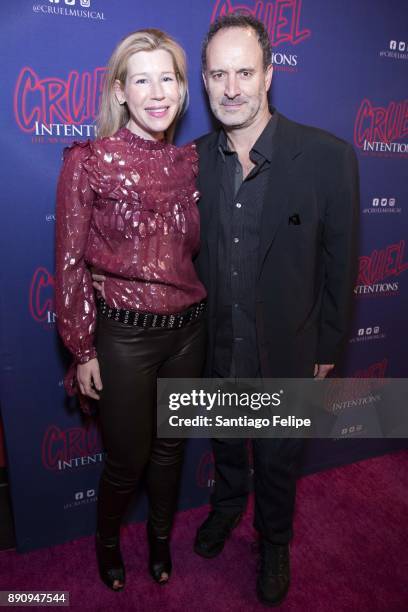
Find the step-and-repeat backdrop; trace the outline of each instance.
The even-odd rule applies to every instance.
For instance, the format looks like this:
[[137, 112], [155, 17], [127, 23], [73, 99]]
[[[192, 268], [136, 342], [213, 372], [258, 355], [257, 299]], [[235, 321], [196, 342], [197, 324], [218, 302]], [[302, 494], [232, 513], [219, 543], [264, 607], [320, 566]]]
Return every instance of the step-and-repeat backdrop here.
[[[55, 190], [63, 149], [73, 141], [95, 137], [94, 125], [106, 63], [117, 41], [131, 31], [145, 27], [158, 27], [174, 35], [186, 49], [189, 61], [191, 104], [176, 137], [181, 144], [210, 130], [210, 117], [200, 77], [200, 46], [208, 26], [217, 16], [240, 9], [256, 15], [266, 24], [273, 46], [274, 75], [271, 98], [274, 105], [289, 118], [324, 128], [354, 144], [361, 166], [361, 214], [360, 269], [355, 291], [355, 316], [342, 375], [361, 377], [407, 376], [406, 319], [408, 291], [408, 196], [407, 183], [408, 136], [408, 18], [406, 0], [263, 0], [158, 0], [154, 2], [115, 0], [3, 0], [0, 7], [2, 59], [1, 149], [2, 159], [1, 334], [1, 404], [18, 547], [22, 551], [61, 542], [94, 531], [97, 484], [104, 456], [96, 421], [84, 418], [73, 403], [67, 403], [61, 380], [69, 359], [57, 336], [54, 303], [54, 254]], [[405, 445], [403, 441], [336, 439], [310, 442], [304, 467], [306, 473]], [[208, 440], [197, 440], [189, 442], [180, 503], [181, 509], [206, 503], [212, 486], [213, 463]], [[144, 518], [145, 501], [142, 496], [134, 505], [130, 519]], [[348, 434], [362, 426], [355, 422]]]

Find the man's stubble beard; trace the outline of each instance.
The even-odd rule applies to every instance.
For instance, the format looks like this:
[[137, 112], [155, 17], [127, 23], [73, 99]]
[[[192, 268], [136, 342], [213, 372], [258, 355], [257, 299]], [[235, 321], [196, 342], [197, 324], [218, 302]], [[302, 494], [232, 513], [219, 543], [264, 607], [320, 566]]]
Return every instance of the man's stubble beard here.
[[262, 105], [262, 101], [263, 93], [260, 93], [257, 98], [257, 103], [256, 108], [254, 108], [253, 112], [250, 112], [249, 116], [242, 120], [237, 117], [237, 121], [238, 122], [234, 123], [234, 118], [235, 117], [231, 116], [231, 122], [225, 122], [226, 117], [224, 113], [220, 111], [222, 107], [220, 103], [210, 104], [213, 113], [216, 118], [225, 128], [236, 129], [243, 129], [251, 126], [254, 121], [258, 115], [261, 111]]

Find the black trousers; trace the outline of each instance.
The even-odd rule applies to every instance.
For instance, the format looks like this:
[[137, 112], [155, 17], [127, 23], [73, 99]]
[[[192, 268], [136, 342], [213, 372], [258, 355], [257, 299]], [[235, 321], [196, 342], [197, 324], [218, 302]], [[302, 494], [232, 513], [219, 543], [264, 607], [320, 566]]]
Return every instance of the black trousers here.
[[[254, 496], [255, 500], [254, 527], [262, 537], [275, 544], [286, 544], [293, 538], [293, 522], [296, 493], [296, 481], [298, 476], [302, 453], [305, 448], [305, 440], [290, 438], [254, 438], [252, 442]], [[226, 513], [237, 514], [245, 510], [249, 489], [250, 466], [249, 462], [248, 439], [211, 439], [215, 463], [215, 486], [211, 501], [214, 509]], [[231, 378], [235, 378], [237, 373], [235, 359], [233, 358], [229, 368]], [[257, 373], [256, 378], [260, 378], [260, 367], [258, 361], [252, 361], [253, 371]], [[214, 371], [214, 376], [219, 377], [218, 373]]]
[[103, 539], [118, 536], [123, 515], [145, 471], [149, 506], [149, 521], [155, 534], [161, 538], [169, 535], [176, 510], [184, 447], [184, 439], [162, 439], [156, 437], [156, 381], [158, 377], [200, 377], [202, 368], [205, 348], [205, 325], [202, 319], [178, 329], [145, 328], [134, 327], [99, 316], [96, 343], [103, 387], [99, 401], [99, 410], [103, 440], [107, 455], [99, 487], [97, 529]]
[[[252, 440], [255, 503], [254, 526], [261, 536], [275, 544], [286, 544], [293, 538], [293, 520], [296, 491], [296, 482], [301, 454], [304, 447], [304, 440], [300, 439], [259, 438]], [[236, 514], [245, 510], [249, 489], [249, 457], [247, 439], [213, 439], [212, 444], [215, 462], [215, 486], [211, 501], [214, 509], [226, 513]]]

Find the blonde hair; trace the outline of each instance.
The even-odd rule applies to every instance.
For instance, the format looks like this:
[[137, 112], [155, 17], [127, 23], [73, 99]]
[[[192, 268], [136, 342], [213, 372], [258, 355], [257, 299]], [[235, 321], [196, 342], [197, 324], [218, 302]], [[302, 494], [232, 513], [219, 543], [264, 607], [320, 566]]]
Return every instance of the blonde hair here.
[[176, 76], [180, 91], [180, 105], [174, 120], [167, 130], [165, 136], [167, 141], [172, 141], [178, 119], [182, 116], [188, 105], [188, 89], [186, 56], [182, 47], [171, 37], [161, 30], [150, 28], [132, 33], [124, 38], [116, 47], [109, 61], [105, 76], [99, 112], [97, 122], [97, 129], [98, 137], [112, 136], [117, 130], [126, 125], [130, 118], [129, 112], [126, 104], [120, 105], [114, 92], [115, 81], [119, 80], [124, 87], [127, 75], [127, 63], [130, 56], [140, 51], [167, 50], [172, 57]]

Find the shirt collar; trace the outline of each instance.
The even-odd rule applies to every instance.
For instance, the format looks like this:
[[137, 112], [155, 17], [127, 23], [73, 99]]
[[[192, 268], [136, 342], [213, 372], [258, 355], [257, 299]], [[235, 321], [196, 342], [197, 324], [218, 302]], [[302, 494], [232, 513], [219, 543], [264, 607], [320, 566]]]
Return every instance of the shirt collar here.
[[225, 162], [226, 155], [229, 154], [234, 153], [228, 147], [228, 145], [225, 131], [222, 128], [219, 132], [218, 139], [218, 143], [217, 147], [223, 161]]
[[[257, 153], [263, 157], [269, 162], [271, 161], [273, 148], [273, 137], [275, 133], [278, 120], [278, 115], [275, 109], [271, 109], [272, 115], [266, 126], [253, 146], [251, 150]], [[224, 162], [227, 154], [235, 153], [228, 148], [227, 137], [225, 131], [221, 128], [218, 138], [218, 149]]]

